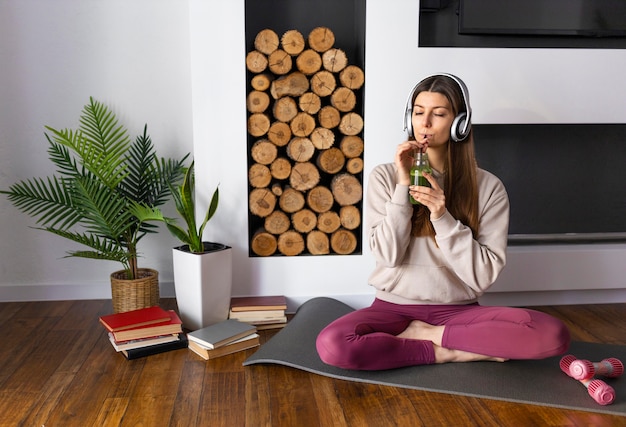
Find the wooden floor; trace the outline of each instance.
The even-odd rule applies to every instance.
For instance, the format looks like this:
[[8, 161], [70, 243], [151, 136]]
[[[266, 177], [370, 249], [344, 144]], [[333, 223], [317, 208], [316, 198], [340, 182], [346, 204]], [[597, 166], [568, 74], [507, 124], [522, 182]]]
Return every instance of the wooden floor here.
[[[37, 427], [102, 426], [359, 426], [625, 426], [626, 418], [599, 414], [365, 384], [332, 379], [281, 366], [254, 366], [243, 368], [242, 363], [252, 350], [206, 362], [186, 349], [129, 361], [114, 351], [98, 321], [98, 316], [111, 313], [111, 302], [106, 300], [11, 303], [0, 303], [0, 322], [2, 333], [2, 350], [0, 354], [0, 425]], [[575, 340], [626, 344], [626, 304], [538, 307], [568, 322]], [[175, 308], [175, 300], [163, 299], [162, 307]], [[262, 332], [262, 342], [270, 338], [272, 332]]]

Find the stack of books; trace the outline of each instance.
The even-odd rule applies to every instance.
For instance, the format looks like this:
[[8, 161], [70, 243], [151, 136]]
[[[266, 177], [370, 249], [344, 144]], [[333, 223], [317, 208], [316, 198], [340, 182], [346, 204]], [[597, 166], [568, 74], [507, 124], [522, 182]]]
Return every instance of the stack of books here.
[[255, 326], [233, 319], [230, 319], [205, 327], [187, 334], [188, 342], [188, 348], [201, 357], [206, 360], [212, 359], [230, 354], [259, 346], [260, 345], [259, 336]]
[[182, 322], [174, 310], [167, 311], [157, 306], [125, 312], [101, 316], [98, 321], [107, 329], [109, 339], [114, 349], [122, 354], [128, 359], [134, 359], [173, 350], [187, 347], [187, 338], [182, 332]]
[[282, 328], [286, 325], [287, 321], [286, 313], [287, 303], [285, 296], [250, 296], [248, 297], [235, 297], [231, 298], [231, 306], [229, 316], [230, 319], [236, 319], [256, 326], [258, 330]]

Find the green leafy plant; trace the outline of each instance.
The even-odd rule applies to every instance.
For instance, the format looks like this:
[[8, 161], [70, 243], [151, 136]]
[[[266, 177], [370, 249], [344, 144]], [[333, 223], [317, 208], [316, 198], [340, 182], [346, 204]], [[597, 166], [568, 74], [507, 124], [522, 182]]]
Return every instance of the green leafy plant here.
[[56, 167], [56, 173], [46, 178], [32, 178], [13, 184], [8, 191], [1, 191], [19, 209], [37, 219], [38, 228], [45, 230], [88, 247], [84, 250], [69, 251], [67, 256], [114, 261], [122, 263], [128, 279], [137, 278], [138, 241], [148, 233], [157, 231], [155, 225], [142, 222], [134, 213], [133, 208], [137, 202], [153, 208], [165, 204], [171, 195], [171, 184], [179, 182], [184, 173], [184, 162], [188, 155], [179, 160], [157, 158], [153, 144], [145, 126], [143, 133], [132, 142], [125, 127], [119, 124], [115, 114], [103, 104], [91, 98], [81, 112], [78, 130], [58, 130], [46, 125], [49, 157]]
[[188, 247], [189, 251], [193, 253], [201, 253], [205, 252], [205, 246], [202, 238], [205, 227], [216, 211], [219, 203], [219, 187], [215, 189], [213, 194], [207, 211], [202, 222], [198, 228], [198, 223], [196, 219], [196, 210], [194, 194], [195, 188], [195, 183], [194, 162], [192, 162], [189, 168], [187, 168], [182, 184], [175, 186], [171, 186], [171, 193], [178, 213], [186, 224], [186, 229], [177, 225], [176, 220], [164, 216], [160, 209], [149, 206], [139, 203], [135, 204], [135, 215], [144, 222], [155, 221], [159, 221], [164, 222], [171, 233]]

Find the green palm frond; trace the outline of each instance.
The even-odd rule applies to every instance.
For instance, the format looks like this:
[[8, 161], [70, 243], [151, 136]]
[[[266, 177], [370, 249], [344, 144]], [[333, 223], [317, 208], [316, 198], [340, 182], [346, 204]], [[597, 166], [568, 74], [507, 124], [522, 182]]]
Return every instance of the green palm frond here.
[[120, 184], [120, 191], [125, 194], [128, 198], [152, 205], [152, 195], [154, 191], [156, 170], [155, 164], [157, 160], [154, 148], [151, 139], [147, 134], [147, 124], [142, 135], [138, 136], [134, 142], [130, 145], [129, 150], [130, 155], [128, 161], [128, 173], [125, 178]]
[[71, 190], [69, 189], [67, 180], [53, 176], [46, 179], [36, 178], [26, 180], [13, 184], [8, 191], [2, 191], [15, 206], [22, 211], [36, 218], [38, 224], [45, 226], [58, 227], [65, 229], [72, 227], [82, 219], [82, 212], [74, 203]]
[[52, 140], [56, 143], [68, 147], [76, 156], [80, 164], [111, 188], [115, 188], [126, 174], [126, 166], [127, 154], [130, 144], [130, 140], [124, 127], [118, 124], [114, 114], [102, 104], [90, 97], [90, 103], [84, 108], [80, 118], [80, 128], [76, 131], [68, 129], [58, 130], [48, 126], [45, 127], [52, 135]]
[[95, 166], [102, 166], [106, 169], [110, 167], [118, 168], [126, 158], [130, 140], [127, 131], [124, 126], [120, 125], [114, 113], [103, 104], [96, 101], [90, 96], [90, 102], [84, 108], [80, 118], [80, 129], [84, 136], [88, 147], [93, 150], [103, 159], [103, 163], [94, 163]]
[[50, 159], [57, 169], [58, 173], [64, 176], [74, 177], [85, 173], [84, 169], [80, 170], [75, 157], [73, 157], [68, 147], [62, 144], [59, 144], [53, 141], [48, 134], [44, 134], [49, 143], [48, 154]]
[[153, 204], [156, 206], [162, 206], [171, 195], [171, 184], [178, 185], [183, 178], [186, 170], [184, 164], [189, 156], [189, 153], [179, 160], [167, 159], [161, 158], [157, 163], [157, 176], [159, 179], [154, 181], [158, 182], [155, 188]]
[[122, 263], [131, 279], [136, 274], [137, 242], [147, 234], [156, 230], [156, 225], [145, 223], [133, 213], [132, 206], [137, 202], [153, 208], [165, 204], [171, 194], [170, 184], [177, 184], [183, 177], [185, 156], [182, 160], [159, 159], [145, 127], [143, 133], [132, 143], [125, 128], [118, 123], [114, 113], [103, 104], [91, 98], [81, 112], [78, 129], [55, 129], [46, 125], [49, 157], [56, 168], [56, 174], [50, 177], [26, 179], [13, 185], [6, 191], [0, 191], [19, 209], [35, 218], [40, 228], [92, 249], [67, 252], [69, 256], [116, 261]]
[[184, 171], [184, 164], [188, 155], [179, 160], [157, 158], [154, 146], [145, 126], [143, 134], [138, 136], [129, 149], [130, 155], [128, 161], [128, 174], [120, 186], [120, 190], [132, 199], [146, 204], [150, 206], [162, 206], [169, 198], [171, 194], [170, 184], [179, 182], [182, 178]]
[[[48, 227], [42, 229], [54, 234], [93, 249], [93, 251], [69, 251], [68, 256], [76, 256], [75, 253], [93, 253], [98, 254], [98, 258], [125, 263], [128, 261], [128, 253], [124, 247], [117, 242], [109, 239], [103, 238], [93, 234], [68, 231]], [[95, 257], [89, 256], [91, 258]]]
[[105, 236], [113, 240], [120, 240], [120, 237], [127, 233], [134, 225], [133, 217], [128, 208], [129, 201], [96, 179], [81, 178], [74, 181], [75, 189], [75, 197], [78, 204], [83, 207], [83, 215], [81, 223], [88, 231], [100, 235]]

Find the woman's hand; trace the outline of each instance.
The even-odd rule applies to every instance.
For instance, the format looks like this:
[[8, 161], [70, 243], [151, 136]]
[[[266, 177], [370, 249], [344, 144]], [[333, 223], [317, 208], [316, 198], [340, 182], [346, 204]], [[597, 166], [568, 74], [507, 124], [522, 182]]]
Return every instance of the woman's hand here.
[[433, 220], [439, 219], [446, 212], [445, 199], [445, 195], [443, 190], [439, 185], [434, 177], [430, 174], [424, 172], [423, 176], [427, 179], [431, 186], [431, 187], [413, 185], [409, 187], [409, 194], [417, 201], [428, 208], [430, 212], [430, 219]]
[[398, 172], [397, 180], [398, 184], [405, 185], [410, 185], [410, 178], [409, 173], [415, 159], [414, 154], [416, 150], [425, 149], [414, 140], [409, 140], [398, 145], [394, 160]]

